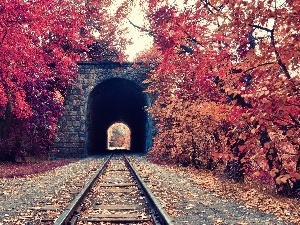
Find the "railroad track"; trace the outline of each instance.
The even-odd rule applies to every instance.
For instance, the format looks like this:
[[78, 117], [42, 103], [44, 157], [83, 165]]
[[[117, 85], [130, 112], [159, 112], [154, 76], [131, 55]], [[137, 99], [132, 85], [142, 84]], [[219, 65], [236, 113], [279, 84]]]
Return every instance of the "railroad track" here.
[[46, 224], [63, 225], [74, 225], [111, 224], [160, 225], [169, 225], [173, 224], [171, 219], [167, 214], [132, 166], [129, 161], [124, 155], [118, 154], [113, 154], [105, 162], [102, 167], [98, 170], [65, 210], [54, 222], [46, 219], [42, 220], [42, 224]]

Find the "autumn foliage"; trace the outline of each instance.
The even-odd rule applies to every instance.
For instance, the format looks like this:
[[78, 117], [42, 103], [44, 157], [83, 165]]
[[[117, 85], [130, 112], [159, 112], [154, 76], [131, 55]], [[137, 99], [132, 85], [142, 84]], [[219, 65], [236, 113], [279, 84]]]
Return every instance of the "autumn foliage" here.
[[122, 51], [125, 39], [116, 39], [116, 34], [121, 31], [114, 22], [114, 17], [107, 12], [109, 5], [107, 1], [61, 0], [42, 0], [34, 1], [30, 0], [24, 1], [14, 0], [10, 1], [0, 0], [0, 7], [0, 160], [14, 160], [18, 156], [22, 157], [29, 154], [37, 154], [48, 153], [50, 144], [57, 129], [58, 118], [63, 112], [63, 103], [68, 87], [76, 80], [77, 64], [78, 60], [122, 60]]
[[[157, 160], [180, 163], [187, 165], [191, 164], [198, 168], [212, 169], [224, 164], [224, 173], [232, 180], [240, 182], [249, 177], [274, 184], [279, 194], [300, 196], [300, 97], [299, 93], [300, 81], [300, 34], [300, 0], [261, 0], [249, 1], [217, 0], [175, 1], [171, 4], [161, 0], [139, 1], [146, 13], [149, 26], [141, 29], [154, 37], [154, 46], [150, 52], [141, 54], [138, 58], [150, 62], [155, 68], [147, 79], [148, 91], [156, 99], [150, 110], [157, 128], [151, 155]], [[121, 33], [115, 23], [128, 14], [132, 1], [124, 1], [116, 12], [117, 16], [110, 15], [106, 10], [110, 5], [110, 1], [93, 0], [89, 1], [79, 0], [70, 1], [66, 0], [10, 1], [0, 0], [0, 160], [13, 160], [18, 156], [47, 153], [57, 127], [57, 120], [63, 112], [63, 103], [68, 87], [75, 81], [77, 68], [76, 62], [80, 60], [122, 60], [124, 56], [125, 39], [115, 38]]]
[[[147, 13], [150, 25], [147, 29], [154, 38], [157, 63], [148, 80], [148, 92], [155, 96], [155, 101], [150, 109], [157, 128], [153, 147], [150, 153], [156, 160], [180, 163], [184, 165], [192, 164], [198, 168], [213, 169], [223, 163], [225, 174], [234, 181], [241, 182], [247, 177], [275, 184], [278, 193], [286, 195], [300, 196], [300, 103], [299, 89], [300, 85], [299, 69], [300, 63], [299, 29], [300, 25], [300, 0], [284, 1], [268, 0], [244, 1], [200, 0], [198, 1], [186, 1], [181, 5], [175, 3], [171, 5], [161, 1], [148, 1]], [[142, 55], [146, 58], [151, 56]]]

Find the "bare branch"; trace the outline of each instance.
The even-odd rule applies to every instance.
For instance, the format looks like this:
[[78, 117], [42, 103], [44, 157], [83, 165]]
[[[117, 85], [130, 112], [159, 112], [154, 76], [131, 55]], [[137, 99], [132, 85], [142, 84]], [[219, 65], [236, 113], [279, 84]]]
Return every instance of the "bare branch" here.
[[148, 33], [150, 36], [155, 36], [153, 32], [154, 31], [148, 30], [135, 24], [129, 19], [127, 17], [127, 19], [131, 25], [135, 28], [139, 29], [140, 31]]
[[272, 31], [273, 33], [273, 29], [271, 29], [258, 25], [254, 25], [250, 24], [248, 25], [254, 28], [260, 29], [271, 33]]
[[300, 122], [298, 121], [297, 120], [291, 113], [288, 113], [288, 114], [291, 119], [296, 125], [300, 126]]
[[[266, 31], [270, 33], [271, 43], [274, 49], [274, 53], [275, 53], [278, 65], [279, 65], [287, 78], [290, 79], [291, 77], [286, 66], [282, 61], [278, 51], [277, 50], [275, 41], [274, 32], [274, 27], [271, 29], [258, 25], [255, 25], [249, 24], [249, 26]], [[274, 25], [275, 27], [275, 24]]]
[[262, 67], [263, 66], [275, 64], [277, 62], [265, 62], [267, 63], [260, 64], [254, 67], [248, 69], [243, 72], [246, 73], [259, 67]]

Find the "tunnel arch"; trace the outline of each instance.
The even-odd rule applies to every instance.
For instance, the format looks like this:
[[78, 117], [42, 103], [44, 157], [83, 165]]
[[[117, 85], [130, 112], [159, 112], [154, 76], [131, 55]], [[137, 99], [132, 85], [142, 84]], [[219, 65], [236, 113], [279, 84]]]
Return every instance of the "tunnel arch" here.
[[147, 147], [147, 134], [148, 118], [146, 110], [148, 100], [146, 95], [143, 91], [142, 87], [133, 81], [122, 78], [111, 78], [101, 82], [93, 88], [88, 97], [86, 112], [86, 150], [87, 154], [92, 155], [106, 153], [108, 152], [107, 145], [107, 130], [114, 122], [121, 122], [128, 125], [131, 131], [131, 151], [138, 153], [145, 152]]

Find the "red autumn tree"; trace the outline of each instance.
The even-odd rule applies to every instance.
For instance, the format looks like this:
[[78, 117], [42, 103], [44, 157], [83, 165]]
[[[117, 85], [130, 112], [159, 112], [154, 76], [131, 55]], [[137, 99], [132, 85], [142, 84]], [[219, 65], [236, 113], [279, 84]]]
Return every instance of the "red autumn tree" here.
[[297, 31], [300, 27], [299, 14], [300, 1], [242, 1], [202, 0], [194, 2], [185, 1], [183, 5], [169, 5], [162, 1], [148, 1], [149, 29], [162, 58], [148, 80], [150, 92], [156, 93], [158, 97], [151, 109], [158, 130], [151, 154], [162, 159], [193, 164], [211, 168], [218, 162], [226, 162], [225, 171], [228, 177], [236, 181], [243, 181], [245, 175], [262, 179], [267, 179], [275, 184], [278, 193], [299, 195], [300, 163], [299, 157], [300, 141], [299, 126], [300, 122], [299, 87], [299, 35]]
[[[16, 155], [33, 154], [40, 154], [47, 151], [57, 127], [57, 121], [63, 110], [62, 106], [67, 88], [76, 79], [77, 63], [80, 59], [93, 58], [94, 54], [102, 55], [97, 60], [104, 59], [112, 51], [114, 59], [121, 59], [125, 56], [121, 53], [122, 47], [118, 47], [118, 42], [116, 37], [118, 30], [113, 18], [106, 10], [109, 5], [106, 1], [91, 1], [87, 2], [82, 0], [69, 1], [65, 0], [11, 1], [0, 0], [0, 117], [0, 160], [15, 160]], [[93, 49], [93, 47], [101, 44], [105, 49]], [[124, 39], [120, 39], [120, 43], [124, 44]]]

